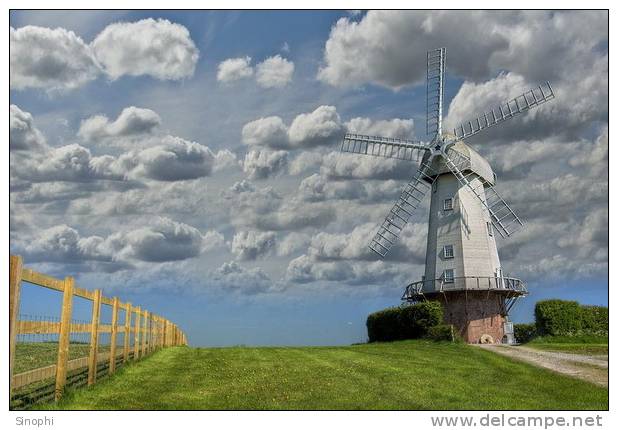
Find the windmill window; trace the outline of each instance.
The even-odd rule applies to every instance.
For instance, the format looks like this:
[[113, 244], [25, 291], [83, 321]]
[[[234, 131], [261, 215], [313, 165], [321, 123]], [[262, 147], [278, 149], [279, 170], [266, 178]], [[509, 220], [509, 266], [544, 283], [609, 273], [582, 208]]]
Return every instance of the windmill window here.
[[443, 282], [446, 283], [453, 283], [454, 281], [454, 269], [445, 269], [443, 273]]
[[453, 209], [453, 200], [452, 198], [448, 198], [444, 200], [443, 208], [445, 211], [449, 211]]
[[493, 226], [491, 222], [487, 222], [487, 228], [488, 234], [489, 236], [493, 236]]
[[436, 182], [433, 182], [432, 187], [432, 191], [434, 194], [437, 190], [437, 181], [435, 181]]
[[454, 256], [453, 245], [444, 245], [443, 250], [444, 259], [445, 258], [450, 259], [450, 258], [454, 258]]

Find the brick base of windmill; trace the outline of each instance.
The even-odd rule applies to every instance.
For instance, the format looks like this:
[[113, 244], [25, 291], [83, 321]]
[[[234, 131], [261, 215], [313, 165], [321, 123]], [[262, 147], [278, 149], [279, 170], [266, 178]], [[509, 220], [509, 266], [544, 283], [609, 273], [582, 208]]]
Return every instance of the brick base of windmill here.
[[[455, 332], [467, 343], [501, 343], [510, 344], [515, 343], [513, 325], [508, 318], [508, 314], [516, 299], [527, 294], [523, 281], [513, 278], [472, 278], [457, 279], [450, 288], [445, 288], [440, 292], [422, 293], [422, 287], [423, 281], [411, 284], [406, 288], [402, 299], [409, 302], [415, 302], [429, 300], [439, 301], [443, 306], [445, 323], [453, 326]], [[484, 287], [474, 288], [476, 283], [480, 284], [485, 283]]]

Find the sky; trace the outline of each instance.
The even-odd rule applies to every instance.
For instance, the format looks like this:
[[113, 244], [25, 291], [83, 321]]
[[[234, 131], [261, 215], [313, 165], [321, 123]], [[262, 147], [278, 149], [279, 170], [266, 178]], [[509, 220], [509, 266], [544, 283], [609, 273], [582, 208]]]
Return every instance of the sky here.
[[[606, 11], [251, 11], [11, 11], [10, 22], [10, 251], [23, 256], [26, 266], [59, 277], [74, 275], [79, 287], [96, 288], [177, 322], [195, 346], [260, 345], [336, 345], [366, 341], [365, 317], [373, 311], [399, 304], [404, 287], [424, 274], [428, 201], [416, 212], [397, 245], [383, 261], [366, 247], [403, 187], [416, 171], [416, 163], [339, 153], [339, 143], [346, 132], [425, 140], [425, 63], [427, 50], [446, 47], [445, 130], [549, 79], [557, 96], [553, 101], [466, 141], [490, 162], [498, 178], [496, 188], [525, 223], [525, 229], [497, 243], [504, 272], [524, 280], [531, 292], [511, 312], [514, 322], [532, 322], [534, 302], [549, 297], [606, 305], [608, 298], [608, 20]], [[58, 293], [24, 285], [20, 313], [54, 316], [60, 300]], [[83, 304], [76, 306], [76, 318], [88, 319], [89, 309]]]

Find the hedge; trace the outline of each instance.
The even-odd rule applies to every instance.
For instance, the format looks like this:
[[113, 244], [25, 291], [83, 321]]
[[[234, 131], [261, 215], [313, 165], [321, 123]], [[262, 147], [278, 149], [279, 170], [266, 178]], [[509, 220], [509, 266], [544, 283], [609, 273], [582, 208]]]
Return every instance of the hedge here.
[[535, 323], [522, 323], [518, 324], [514, 324], [514, 335], [517, 343], [525, 343], [533, 339], [536, 335], [536, 327]]
[[444, 324], [439, 324], [429, 328], [427, 333], [426, 338], [436, 341], [443, 341], [458, 342], [462, 340], [458, 333], [454, 330], [452, 325]]
[[601, 335], [608, 334], [609, 330], [609, 321], [608, 308], [601, 306], [593, 306], [585, 305], [580, 307], [582, 323], [582, 329], [585, 333]]
[[554, 300], [537, 301], [535, 308], [535, 317], [537, 334], [543, 336], [570, 336], [584, 333], [591, 334], [604, 334], [608, 333], [608, 308], [600, 306], [581, 306], [577, 301]]
[[443, 322], [443, 311], [442, 306], [439, 302], [433, 301], [427, 301], [409, 305], [405, 305], [397, 307], [389, 308], [376, 312], [369, 315], [366, 323], [368, 331], [369, 342], [386, 341], [421, 338], [427, 335], [430, 328]]

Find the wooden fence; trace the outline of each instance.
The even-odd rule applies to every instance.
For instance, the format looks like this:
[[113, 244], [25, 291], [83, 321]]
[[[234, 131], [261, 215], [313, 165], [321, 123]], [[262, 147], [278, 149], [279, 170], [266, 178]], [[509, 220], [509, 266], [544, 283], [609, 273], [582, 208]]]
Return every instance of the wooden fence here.
[[[160, 348], [187, 344], [186, 335], [173, 323], [162, 317], [128, 303], [121, 303], [117, 297], [109, 298], [103, 296], [101, 290], [90, 290], [79, 288], [71, 277], [60, 280], [24, 267], [21, 256], [10, 256], [10, 301], [9, 305], [10, 325], [10, 396], [17, 388], [55, 377], [55, 386], [54, 399], [59, 400], [67, 383], [67, 372], [88, 368], [87, 384], [92, 386], [97, 380], [97, 368], [103, 364], [107, 365], [108, 373], [113, 374], [118, 364], [138, 359]], [[57, 363], [17, 374], [13, 374], [17, 337], [24, 334], [58, 334], [58, 344]], [[21, 282], [26, 282], [63, 293], [60, 322], [19, 320], [19, 310]], [[89, 355], [85, 357], [69, 360], [70, 337], [71, 333], [90, 333]], [[72, 322], [73, 297], [75, 296], [92, 301], [92, 318], [89, 324]], [[112, 317], [111, 324], [100, 324], [100, 310], [102, 304], [112, 306]], [[110, 352], [98, 352], [99, 333], [110, 333]], [[125, 321], [123, 325], [118, 325], [118, 313], [125, 311]], [[122, 347], [117, 346], [117, 336], [120, 332], [124, 334]], [[130, 341], [132, 334], [134, 341], [132, 346]]]

